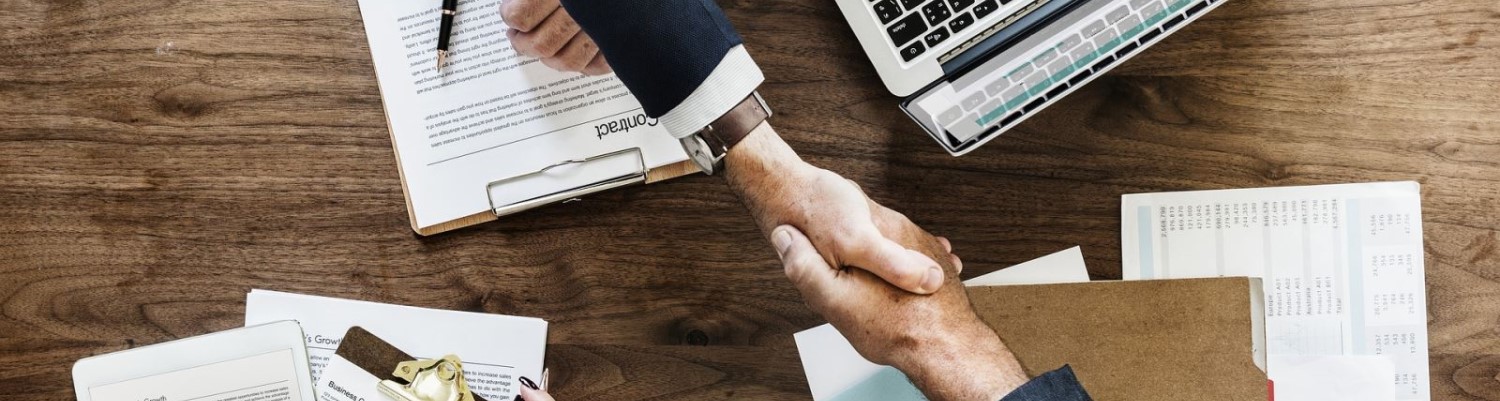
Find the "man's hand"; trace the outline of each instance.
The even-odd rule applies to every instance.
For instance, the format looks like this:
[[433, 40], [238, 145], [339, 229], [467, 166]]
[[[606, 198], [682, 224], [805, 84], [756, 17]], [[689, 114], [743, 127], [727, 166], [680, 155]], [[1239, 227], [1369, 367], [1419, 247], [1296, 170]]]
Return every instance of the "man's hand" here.
[[[783, 261], [786, 273], [812, 309], [823, 316], [844, 335], [861, 355], [873, 362], [892, 366], [904, 372], [930, 400], [998, 400], [1028, 381], [1019, 363], [994, 332], [980, 320], [971, 307], [954, 268], [938, 292], [931, 295], [914, 295], [893, 287], [865, 271], [854, 269], [838, 269], [830, 266], [805, 235], [791, 226], [781, 226], [773, 230], [772, 241]], [[942, 255], [952, 251], [944, 242], [926, 244], [925, 253]]]
[[561, 5], [559, 0], [507, 0], [501, 4], [501, 16], [509, 27], [508, 34], [513, 48], [521, 54], [540, 58], [545, 65], [557, 70], [579, 72], [589, 75], [601, 75], [612, 71], [594, 42], [578, 25]]
[[902, 244], [936, 244], [938, 240], [914, 225], [903, 216], [871, 201], [856, 184], [832, 172], [812, 166], [801, 159], [776, 134], [769, 124], [762, 124], [727, 154], [725, 163], [726, 179], [749, 209], [763, 232], [768, 234], [779, 225], [791, 225], [805, 232], [829, 265], [839, 267], [859, 267], [907, 291], [924, 294], [937, 290], [944, 281], [945, 274], [935, 259]]

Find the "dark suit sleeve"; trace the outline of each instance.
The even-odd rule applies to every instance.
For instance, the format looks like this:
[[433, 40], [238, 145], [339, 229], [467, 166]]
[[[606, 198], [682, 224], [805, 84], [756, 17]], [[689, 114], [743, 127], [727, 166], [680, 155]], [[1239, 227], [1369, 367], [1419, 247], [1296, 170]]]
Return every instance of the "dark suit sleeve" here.
[[591, 36], [619, 78], [641, 103], [647, 115], [659, 119], [674, 136], [682, 137], [702, 127], [723, 114], [753, 91], [764, 78], [745, 51], [740, 37], [717, 5], [711, 0], [563, 0], [562, 4], [585, 32]]
[[1004, 397], [999, 401], [1093, 401], [1079, 382], [1070, 366], [1064, 364], [1062, 368], [1048, 372], [1034, 378]]

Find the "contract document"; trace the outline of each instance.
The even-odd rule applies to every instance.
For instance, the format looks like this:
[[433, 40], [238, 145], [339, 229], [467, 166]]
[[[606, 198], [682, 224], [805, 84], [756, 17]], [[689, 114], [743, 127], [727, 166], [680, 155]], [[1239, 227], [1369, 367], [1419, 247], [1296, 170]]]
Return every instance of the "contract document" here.
[[[327, 381], [321, 379], [327, 368], [343, 359], [334, 354], [349, 327], [359, 326], [416, 358], [439, 358], [451, 353], [463, 359], [464, 375], [471, 391], [489, 400], [512, 400], [519, 392], [518, 377], [541, 378], [546, 343], [547, 321], [535, 318], [432, 309], [259, 290], [253, 290], [247, 296], [245, 318], [246, 326], [270, 321], [295, 320], [302, 324], [313, 382], [322, 385]], [[327, 388], [320, 388], [319, 393], [326, 392]]]
[[[587, 185], [631, 169], [656, 168], [689, 160], [679, 143], [643, 113], [642, 108], [621, 82], [612, 75], [590, 77], [553, 70], [533, 58], [518, 55], [512, 48], [499, 12], [500, 0], [462, 0], [458, 7], [447, 65], [440, 71], [435, 64], [440, 2], [362, 0], [358, 1], [405, 189], [412, 228], [419, 233], [428, 234], [493, 219], [491, 197], [498, 203], [519, 201]], [[536, 172], [556, 164], [639, 148], [640, 153], [549, 171], [549, 175], [509, 182], [490, 191], [488, 183]]]
[[[1428, 332], [1419, 184], [1413, 182], [1374, 183], [1125, 195], [1122, 201], [1122, 247], [1123, 275], [1126, 280], [1243, 276], [1263, 278], [1268, 355], [1374, 355], [1389, 358], [1394, 366], [1393, 382], [1396, 400], [1429, 400]], [[1272, 366], [1269, 375], [1279, 375]]]

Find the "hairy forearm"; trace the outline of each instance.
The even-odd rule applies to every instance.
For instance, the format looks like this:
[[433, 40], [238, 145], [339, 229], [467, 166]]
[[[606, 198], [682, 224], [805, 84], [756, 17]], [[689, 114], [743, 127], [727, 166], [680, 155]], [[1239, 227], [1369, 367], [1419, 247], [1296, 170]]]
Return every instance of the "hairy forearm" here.
[[769, 122], [764, 122], [725, 156], [725, 177], [730, 187], [740, 198], [750, 212], [763, 232], [768, 233], [777, 226], [788, 223], [786, 216], [771, 213], [771, 210], [780, 210], [784, 204], [797, 198], [794, 193], [801, 182], [813, 179], [809, 173], [816, 168], [802, 160], [776, 133]]
[[893, 362], [894, 367], [902, 370], [929, 399], [936, 401], [997, 401], [1026, 382], [1027, 377], [1016, 358], [993, 331], [975, 317], [974, 323], [957, 332], [944, 333], [941, 338], [930, 339], [918, 345], [908, 355]]

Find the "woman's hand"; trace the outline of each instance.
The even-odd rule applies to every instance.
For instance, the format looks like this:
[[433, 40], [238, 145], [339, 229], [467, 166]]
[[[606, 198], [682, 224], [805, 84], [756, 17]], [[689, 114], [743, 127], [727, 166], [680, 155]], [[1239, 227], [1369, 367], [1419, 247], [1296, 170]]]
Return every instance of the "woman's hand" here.
[[522, 386], [521, 391], [517, 398], [517, 401], [523, 400], [526, 401], [555, 401], [553, 397], [544, 390], [534, 389]]
[[549, 371], [544, 369], [542, 376], [542, 381], [540, 385], [526, 377], [522, 376], [519, 380], [520, 386], [520, 392], [515, 399], [515, 401], [554, 401], [553, 397], [547, 393], [548, 385]]

